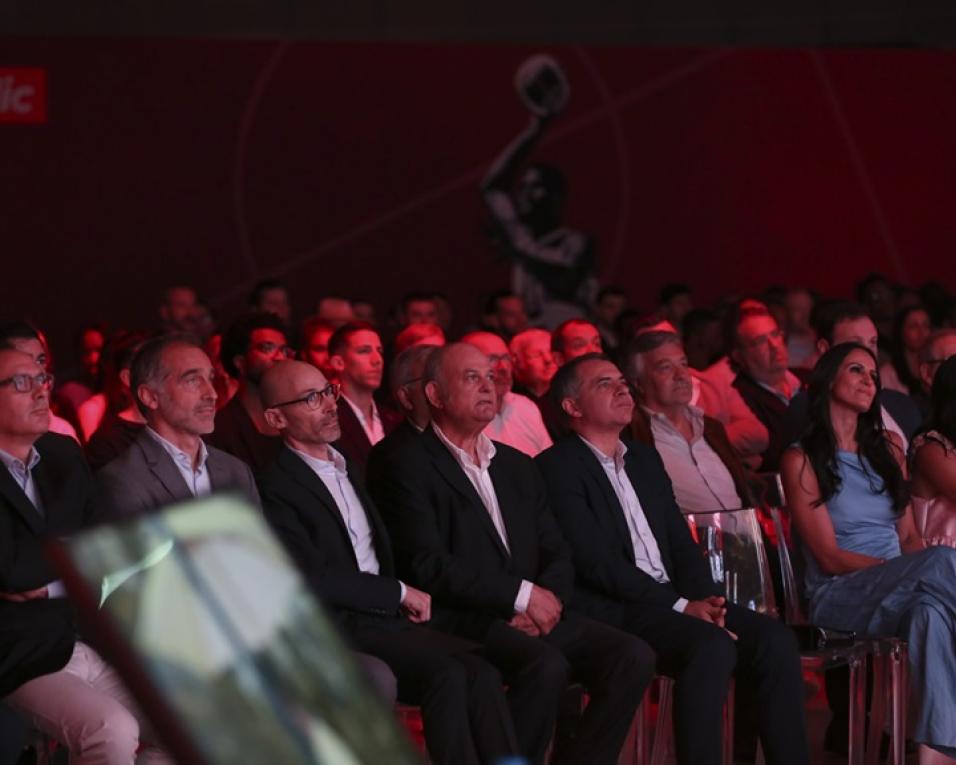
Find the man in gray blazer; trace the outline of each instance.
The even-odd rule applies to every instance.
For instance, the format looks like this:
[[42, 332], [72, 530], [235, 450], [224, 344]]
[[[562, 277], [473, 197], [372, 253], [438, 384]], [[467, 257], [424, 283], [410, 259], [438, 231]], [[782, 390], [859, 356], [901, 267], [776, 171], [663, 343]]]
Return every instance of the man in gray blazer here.
[[145, 343], [134, 357], [130, 371], [131, 386], [137, 405], [146, 419], [146, 427], [128, 451], [102, 468], [96, 476], [107, 512], [112, 518], [123, 518], [155, 510], [178, 501], [224, 491], [235, 492], [260, 508], [260, 501], [250, 467], [238, 459], [204, 443], [202, 437], [213, 431], [217, 396], [213, 384], [214, 370], [210, 360], [200, 346], [186, 336], [171, 335], [155, 338]]

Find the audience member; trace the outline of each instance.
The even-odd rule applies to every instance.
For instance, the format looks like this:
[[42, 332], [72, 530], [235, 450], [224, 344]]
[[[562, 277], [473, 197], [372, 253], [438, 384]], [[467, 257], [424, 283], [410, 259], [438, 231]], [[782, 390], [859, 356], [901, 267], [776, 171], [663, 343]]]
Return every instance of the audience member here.
[[692, 290], [688, 285], [681, 283], [670, 283], [663, 286], [659, 294], [660, 312], [661, 317], [669, 322], [675, 327], [680, 328], [684, 318], [693, 308]]
[[909, 729], [914, 740], [950, 757], [956, 756], [956, 674], [952, 662], [956, 615], [956, 550], [945, 546], [925, 549], [913, 523], [903, 465], [903, 449], [898, 436], [883, 429], [876, 397], [878, 379], [876, 356], [865, 346], [849, 343], [835, 346], [819, 359], [808, 384], [810, 423], [798, 446], [788, 449], [781, 462], [781, 477], [795, 529], [806, 551], [806, 588], [811, 623], [873, 636], [896, 636], [907, 640], [910, 678]]
[[66, 747], [74, 761], [112, 765], [170, 762], [163, 754], [149, 746], [137, 757], [140, 742], [140, 725], [132, 700], [115, 671], [87, 644], [76, 640], [71, 610], [42, 546], [46, 536], [67, 536], [98, 520], [93, 482], [79, 447], [67, 437], [48, 433], [51, 376], [36, 363], [34, 354], [3, 348], [0, 357], [0, 506], [0, 698], [40, 731]]
[[341, 396], [338, 402], [338, 413], [341, 436], [335, 445], [336, 449], [364, 470], [372, 447], [384, 438], [399, 423], [399, 417], [384, 407], [380, 410], [374, 398], [375, 392], [381, 387], [384, 368], [384, 353], [378, 333], [372, 325], [360, 322], [352, 322], [339, 327], [329, 340], [330, 365], [335, 371], [341, 387]]
[[935, 375], [940, 365], [956, 353], [956, 329], [947, 328], [934, 331], [924, 344], [919, 353], [919, 377], [924, 390], [932, 391]]
[[285, 286], [279, 281], [275, 279], [265, 279], [258, 282], [253, 289], [249, 298], [249, 308], [251, 312], [258, 313], [271, 314], [279, 318], [287, 333], [292, 326], [292, 310], [288, 292]]
[[630, 439], [656, 447], [672, 483], [677, 505], [684, 513], [750, 507], [753, 503], [745, 469], [730, 443], [723, 425], [691, 403], [693, 388], [688, 362], [678, 335], [666, 332], [650, 332], [639, 336], [632, 342], [623, 359], [625, 375], [637, 394], [639, 406], [635, 406], [632, 420], [626, 431]]
[[162, 294], [159, 310], [162, 331], [169, 333], [192, 333], [196, 332], [196, 326], [199, 310], [197, 293], [192, 287], [181, 285], [175, 285], [166, 289]]
[[675, 679], [674, 718], [676, 755], [679, 764], [721, 763], [722, 710], [732, 675], [756, 695], [758, 733], [767, 763], [809, 763], [803, 704], [803, 686], [798, 649], [792, 630], [781, 622], [724, 600], [675, 502], [668, 476], [656, 451], [643, 443], [624, 444], [618, 434], [631, 423], [634, 403], [624, 376], [605, 356], [588, 355], [569, 362], [556, 373], [551, 393], [573, 432], [537, 458], [557, 520], [572, 548], [578, 577], [575, 600], [591, 616], [646, 640], [656, 652], [659, 669]]
[[438, 324], [430, 323], [415, 323], [407, 326], [399, 332], [394, 341], [394, 350], [397, 355], [405, 350], [417, 345], [443, 346], [446, 340], [444, 332]]
[[77, 427], [78, 431], [85, 441], [91, 433], [84, 432], [79, 417], [79, 411], [82, 405], [101, 390], [101, 379], [100, 362], [106, 336], [105, 328], [101, 325], [90, 325], [82, 328], [74, 339], [80, 368], [67, 379], [59, 383], [55, 392], [53, 406]]
[[216, 413], [213, 366], [205, 352], [187, 336], [171, 335], [154, 338], [143, 344], [134, 357], [130, 371], [131, 389], [147, 426], [126, 452], [99, 470], [96, 477], [110, 517], [121, 518], [152, 511], [175, 502], [216, 492], [235, 491], [257, 507], [259, 498], [248, 464], [206, 443], [201, 438], [213, 432]]
[[512, 359], [515, 385], [514, 390], [538, 403], [546, 394], [553, 376], [557, 368], [551, 348], [551, 333], [542, 329], [532, 328], [519, 333], [512, 338], [509, 348]]
[[578, 356], [603, 351], [600, 334], [596, 326], [586, 320], [573, 318], [562, 323], [552, 332], [551, 347], [555, 363], [558, 367]]
[[466, 344], [453, 344], [435, 350], [426, 365], [425, 386], [433, 423], [413, 446], [394, 456], [369, 481], [395, 543], [400, 575], [431, 594], [433, 624], [483, 644], [483, 654], [503, 675], [521, 754], [535, 764], [543, 763], [556, 719], [559, 702], [571, 675], [587, 688], [590, 700], [572, 737], [560, 728], [555, 740], [553, 763], [615, 763], [635, 710], [653, 673], [653, 656], [643, 642], [580, 616], [567, 607], [573, 584], [573, 565], [547, 504], [544, 486], [529, 458], [504, 444], [494, 444], [482, 433], [496, 413], [495, 376], [486, 355]]
[[613, 352], [619, 345], [619, 340], [616, 330], [616, 324], [618, 317], [627, 309], [627, 296], [625, 291], [619, 287], [609, 286], [599, 290], [592, 311], [592, 316], [601, 336], [603, 347]]
[[928, 312], [921, 306], [910, 306], [900, 310], [894, 321], [894, 332], [891, 343], [891, 356], [889, 361], [881, 364], [879, 369], [882, 388], [899, 391], [913, 399], [924, 413], [928, 410], [928, 390], [924, 391], [919, 376], [919, 353], [929, 337], [932, 331]]
[[273, 461], [280, 445], [278, 435], [266, 420], [259, 387], [262, 375], [275, 364], [291, 359], [295, 351], [288, 345], [281, 321], [274, 314], [247, 314], [233, 324], [224, 335], [221, 352], [223, 365], [228, 374], [239, 382], [237, 393], [228, 404], [216, 413], [214, 432], [205, 439], [213, 445], [245, 462], [256, 471], [264, 468]]
[[715, 312], [704, 309], [695, 309], [685, 314], [681, 329], [682, 337], [690, 368], [698, 372], [702, 372], [719, 360], [724, 355], [723, 338], [719, 316]]
[[362, 299], [354, 299], [352, 302], [353, 313], [356, 320], [363, 321], [376, 325], [377, 321], [376, 310], [374, 306], [370, 301]]
[[889, 351], [893, 335], [893, 321], [897, 311], [896, 302], [896, 295], [893, 287], [887, 279], [879, 273], [871, 272], [856, 285], [856, 299], [858, 303], [862, 304], [878, 329], [880, 349]]
[[339, 438], [337, 407], [338, 387], [328, 382], [317, 368], [294, 360], [266, 372], [262, 387], [269, 423], [282, 434], [284, 444], [275, 461], [260, 478], [264, 510], [268, 521], [324, 602], [330, 607], [348, 638], [359, 649], [386, 662], [398, 678], [400, 700], [421, 706], [429, 754], [438, 763], [485, 763], [517, 753], [514, 732], [498, 672], [479, 657], [476, 644], [420, 626], [431, 620], [431, 596], [396, 579], [389, 536], [354, 467], [329, 444]]
[[[34, 363], [43, 371], [49, 372], [53, 364], [47, 347], [39, 331], [30, 324], [24, 321], [13, 320], [0, 323], [0, 349], [17, 350], [28, 354], [34, 359]], [[80, 441], [76, 429], [71, 423], [51, 411], [48, 428], [51, 432], [70, 437], [79, 444]]]
[[499, 335], [508, 343], [517, 334], [526, 330], [529, 326], [529, 320], [522, 297], [508, 290], [503, 290], [494, 293], [487, 299], [483, 311], [482, 324], [489, 330]]
[[336, 328], [337, 328], [356, 319], [351, 303], [348, 299], [337, 296], [327, 296], [320, 299], [317, 304], [315, 313], [317, 318], [324, 320]]
[[513, 380], [511, 355], [503, 339], [498, 335], [488, 332], [473, 332], [464, 336], [460, 341], [476, 348], [486, 355], [493, 371], [495, 382], [496, 414], [483, 433], [492, 440], [506, 444], [532, 457], [551, 445], [552, 441], [545, 426], [540, 409], [528, 398], [512, 391]]
[[[102, 414], [96, 427], [87, 440], [85, 451], [90, 468], [95, 471], [124, 452], [142, 432], [145, 425], [145, 419], [136, 404], [130, 388], [130, 369], [134, 356], [147, 337], [143, 332], [121, 332], [113, 336], [107, 344], [102, 363], [104, 386], [101, 407]], [[94, 397], [84, 404], [80, 411], [81, 423], [92, 418], [87, 406], [98, 400]]]
[[407, 327], [414, 324], [436, 324], [438, 316], [437, 307], [434, 297], [431, 293], [421, 292], [412, 292], [407, 294], [402, 298], [400, 319], [403, 327]]
[[731, 444], [750, 467], [766, 471], [775, 469], [785, 444], [781, 439], [782, 427], [790, 400], [800, 390], [800, 381], [787, 369], [788, 357], [783, 333], [766, 308], [748, 307], [732, 312], [727, 318], [726, 330], [731, 359], [737, 372], [729, 388], [723, 391], [716, 391], [711, 377], [702, 378], [700, 405], [704, 412], [725, 424]]
[[913, 441], [911, 449], [912, 480], [911, 484], [913, 517], [917, 531], [926, 545], [946, 545], [956, 548], [956, 357], [951, 357], [939, 366], [932, 385], [930, 416]]
[[300, 359], [311, 364], [320, 370], [327, 379], [334, 382], [337, 378], [334, 371], [329, 363], [328, 343], [336, 327], [324, 319], [315, 316], [306, 320], [303, 324], [301, 334], [301, 345], [299, 355]]
[[785, 328], [789, 361], [791, 368], [811, 368], [817, 357], [816, 346], [816, 337], [811, 324], [811, 316], [814, 305], [814, 298], [810, 291], [804, 288], [796, 288], [787, 291], [783, 299], [786, 317]]

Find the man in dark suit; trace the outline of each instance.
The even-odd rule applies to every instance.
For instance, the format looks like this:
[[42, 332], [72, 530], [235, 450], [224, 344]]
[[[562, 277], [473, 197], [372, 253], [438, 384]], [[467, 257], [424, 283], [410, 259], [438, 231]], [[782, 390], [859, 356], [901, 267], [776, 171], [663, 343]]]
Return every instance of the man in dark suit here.
[[620, 442], [619, 433], [631, 420], [634, 403], [624, 375], [604, 356], [593, 354], [572, 361], [560, 369], [551, 384], [556, 405], [563, 413], [572, 433], [537, 458], [558, 520], [573, 549], [578, 579], [574, 602], [592, 616], [645, 639], [658, 654], [660, 670], [675, 678], [674, 725], [679, 763], [720, 763], [721, 712], [730, 678], [735, 670], [739, 682], [752, 684], [758, 705], [758, 731], [768, 763], [807, 763], [809, 759], [803, 711], [803, 688], [796, 640], [788, 627], [778, 621], [723, 601], [674, 498], [671, 485], [656, 449], [645, 444]]
[[200, 347], [184, 336], [166, 336], [151, 339], [139, 349], [131, 364], [131, 389], [148, 426], [125, 453], [105, 466], [96, 475], [110, 517], [125, 517], [152, 511], [175, 502], [220, 491], [236, 492], [258, 507], [259, 499], [250, 467], [239, 459], [204, 443], [202, 437], [212, 432], [214, 426], [216, 394], [213, 384], [214, 372], [211, 361]]
[[653, 658], [645, 643], [565, 609], [571, 594], [574, 576], [568, 551], [550, 513], [544, 488], [531, 459], [512, 448], [491, 442], [482, 432], [497, 410], [493, 373], [486, 355], [469, 345], [455, 344], [436, 350], [426, 364], [425, 389], [432, 415], [432, 426], [404, 451], [391, 455], [369, 478], [395, 542], [401, 572], [413, 584], [429, 591], [434, 601], [434, 625], [483, 643], [485, 656], [500, 669], [509, 687], [508, 697], [522, 754], [536, 763], [542, 762], [555, 724], [560, 699], [570, 679], [583, 683], [591, 698], [573, 736], [559, 729], [553, 762], [615, 763], [633, 715], [652, 676]]
[[[139, 748], [139, 725], [129, 696], [115, 672], [88, 646], [76, 640], [71, 609], [42, 549], [44, 538], [66, 536], [97, 520], [92, 478], [78, 446], [69, 438], [48, 433], [51, 378], [28, 353], [0, 349], [0, 611], [0, 698], [44, 733], [59, 740], [74, 756], [89, 762], [129, 765]], [[149, 749], [150, 762], [167, 760], [158, 750]]]
[[419, 626], [430, 620], [430, 596], [396, 579], [388, 534], [354, 467], [329, 445], [340, 435], [335, 402], [339, 391], [313, 366], [292, 360], [265, 373], [262, 387], [268, 421], [281, 433], [284, 443], [274, 464], [259, 477], [266, 517], [323, 601], [332, 609], [346, 635], [358, 649], [384, 660], [398, 677], [400, 698], [421, 705], [428, 748], [434, 761], [444, 763], [486, 763], [515, 752], [514, 735], [498, 672], [477, 655], [475, 644]]
[[373, 396], [382, 384], [384, 365], [384, 353], [381, 340], [373, 325], [366, 322], [354, 321], [339, 327], [329, 339], [329, 364], [336, 372], [341, 388], [338, 410], [341, 435], [335, 447], [353, 463], [365, 469], [371, 449], [397, 426], [401, 418], [388, 409], [379, 407]]

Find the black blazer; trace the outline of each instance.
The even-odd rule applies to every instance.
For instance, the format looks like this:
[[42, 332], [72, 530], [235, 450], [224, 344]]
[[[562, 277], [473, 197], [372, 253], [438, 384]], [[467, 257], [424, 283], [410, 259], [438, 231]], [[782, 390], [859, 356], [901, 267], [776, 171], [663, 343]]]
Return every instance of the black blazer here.
[[366, 469], [366, 474], [371, 475], [380, 471], [381, 467], [378, 463], [386, 462], [390, 459], [389, 455], [400, 453], [418, 441], [422, 434], [406, 419], [403, 419], [401, 423], [379, 443], [373, 446], [369, 454]]
[[375, 507], [350, 463], [348, 469], [350, 481], [363, 506], [372, 531], [376, 555], [380, 566], [380, 575], [361, 572], [342, 516], [325, 484], [298, 455], [283, 445], [274, 463], [260, 475], [259, 486], [266, 518], [321, 599], [335, 611], [383, 616], [399, 614], [401, 588], [395, 576], [392, 551], [386, 530]]
[[[99, 519], [92, 478], [79, 446], [69, 437], [47, 433], [35, 443], [41, 460], [32, 473], [44, 510], [43, 516], [34, 507], [5, 467], [0, 465], [0, 592], [20, 592], [40, 588], [58, 578], [46, 559], [42, 542], [48, 537], [68, 536]], [[19, 603], [0, 601], [0, 698], [31, 678], [61, 669], [69, 659], [74, 646], [74, 625], [68, 601], [63, 598]]]
[[549, 509], [543, 483], [530, 458], [515, 449], [496, 442], [490, 473], [506, 529], [510, 551], [504, 546], [483, 503], [461, 467], [430, 427], [419, 438], [375, 465], [369, 483], [390, 530], [403, 579], [433, 595], [433, 621], [438, 626], [480, 638], [494, 619], [510, 619], [522, 579], [549, 589], [566, 604], [573, 591], [573, 573], [569, 552]]
[[[364, 473], [373, 446], [369, 440], [361, 423], [352, 408], [343, 396], [338, 399], [338, 416], [341, 433], [339, 440], [333, 446], [339, 451], [352, 463], [361, 468]], [[401, 421], [397, 414], [376, 402], [384, 433], [388, 436]]]
[[678, 598], [698, 599], [721, 592], [712, 580], [705, 562], [674, 499], [671, 483], [656, 449], [645, 444], [628, 442], [625, 458], [625, 468], [659, 547], [663, 564], [672, 585], [660, 584], [637, 567], [624, 511], [599, 460], [577, 435], [569, 435], [535, 458], [549, 493], [556, 518], [572, 548], [577, 579], [575, 604], [598, 618], [612, 617], [622, 604], [654, 605], [671, 608]]

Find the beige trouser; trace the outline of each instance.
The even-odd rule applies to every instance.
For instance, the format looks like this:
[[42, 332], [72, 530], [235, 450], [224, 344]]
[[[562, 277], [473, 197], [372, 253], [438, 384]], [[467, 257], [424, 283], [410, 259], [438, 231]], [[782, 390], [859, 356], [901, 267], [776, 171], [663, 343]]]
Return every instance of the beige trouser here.
[[140, 724], [136, 716], [136, 706], [117, 673], [89, 646], [77, 641], [72, 657], [63, 670], [28, 681], [4, 700], [29, 720], [36, 729], [60, 742], [71, 752], [71, 765], [164, 765], [173, 761], [157, 748], [145, 748], [138, 756]]

